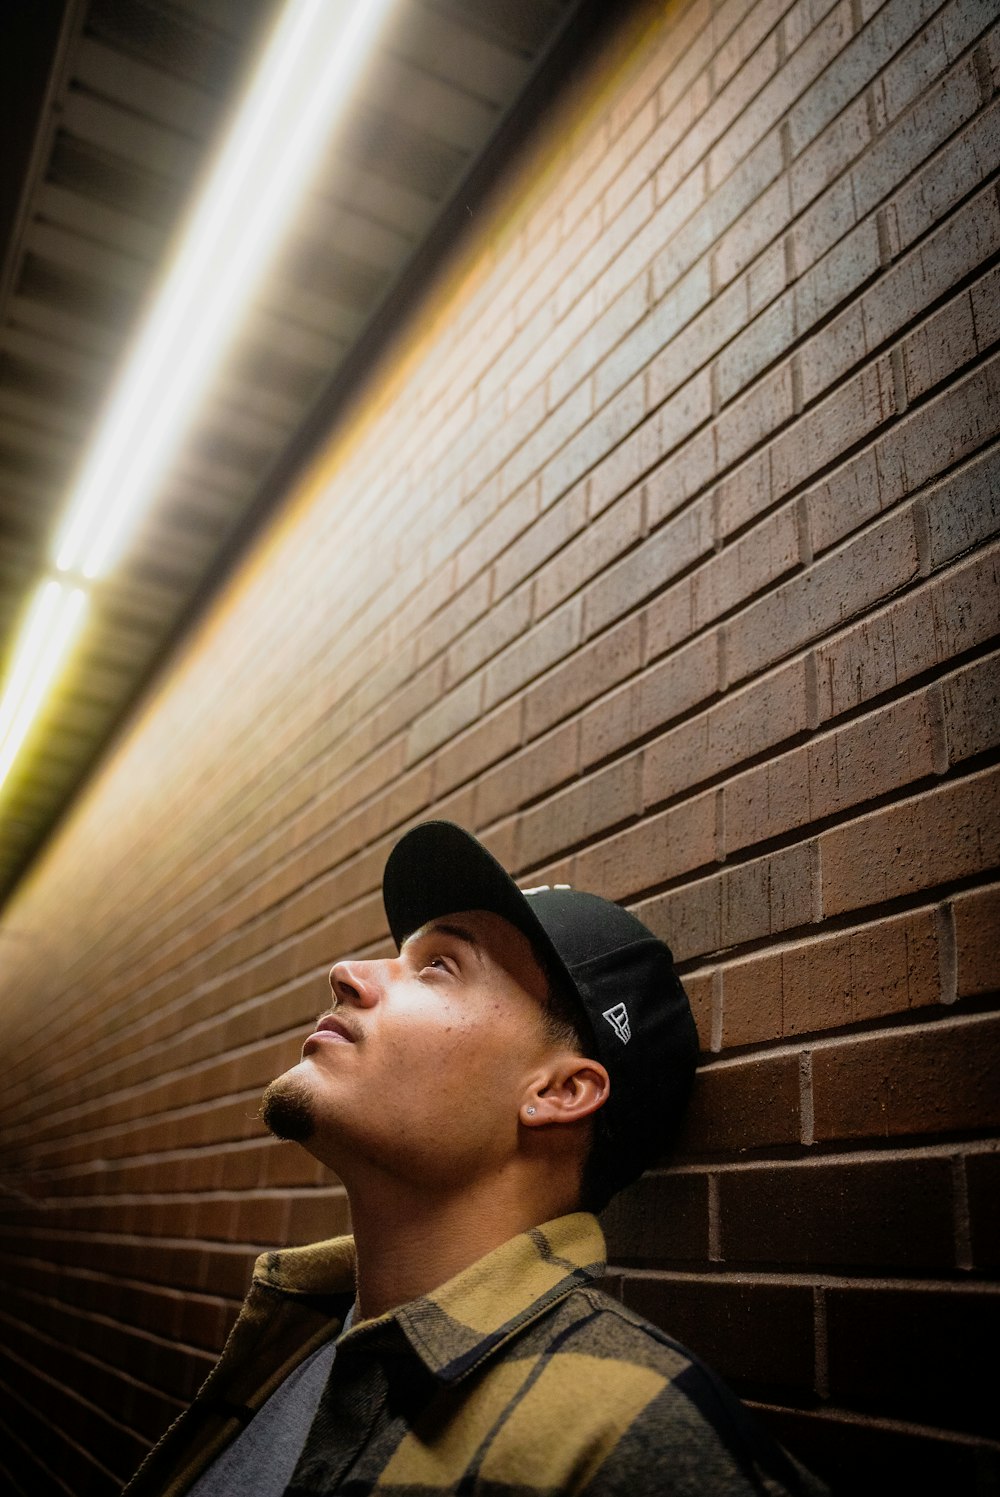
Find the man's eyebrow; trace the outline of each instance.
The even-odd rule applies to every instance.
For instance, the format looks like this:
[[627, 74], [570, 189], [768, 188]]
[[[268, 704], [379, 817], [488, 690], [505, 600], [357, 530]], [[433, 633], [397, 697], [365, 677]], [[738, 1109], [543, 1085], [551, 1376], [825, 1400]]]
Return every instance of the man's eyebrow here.
[[484, 963], [484, 954], [482, 943], [473, 930], [468, 927], [452, 921], [434, 920], [407, 936], [403, 943], [404, 949], [412, 941], [438, 935], [446, 935], [458, 940], [470, 947], [480, 964]]

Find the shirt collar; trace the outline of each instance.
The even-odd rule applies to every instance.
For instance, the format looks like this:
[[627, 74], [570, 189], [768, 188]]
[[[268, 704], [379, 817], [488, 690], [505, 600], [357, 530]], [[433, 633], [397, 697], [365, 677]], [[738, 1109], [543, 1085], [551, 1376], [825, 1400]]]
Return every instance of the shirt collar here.
[[605, 1243], [597, 1218], [587, 1213], [577, 1213], [543, 1224], [513, 1238], [467, 1268], [438, 1289], [397, 1309], [395, 1317], [415, 1352], [429, 1370], [445, 1382], [453, 1382], [464, 1376], [517, 1332], [581, 1284], [601, 1276], [605, 1266]]
[[[597, 1219], [589, 1213], [576, 1213], [547, 1222], [511, 1239], [427, 1295], [408, 1302], [386, 1316], [354, 1325], [348, 1336], [354, 1341], [395, 1321], [415, 1353], [431, 1373], [447, 1383], [459, 1380], [521, 1329], [578, 1286], [601, 1276], [605, 1266], [605, 1242]], [[345, 1237], [322, 1243], [265, 1254], [258, 1259], [253, 1280], [288, 1294], [311, 1297], [354, 1291], [354, 1239]]]

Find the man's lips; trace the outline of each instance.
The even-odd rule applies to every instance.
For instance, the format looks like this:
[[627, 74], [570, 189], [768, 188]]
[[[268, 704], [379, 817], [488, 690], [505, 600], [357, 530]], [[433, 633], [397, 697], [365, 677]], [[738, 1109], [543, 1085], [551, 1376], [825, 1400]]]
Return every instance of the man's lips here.
[[314, 1032], [307, 1037], [303, 1047], [303, 1055], [312, 1045], [324, 1043], [355, 1043], [357, 1038], [352, 1029], [343, 1019], [333, 1013], [322, 1016], [317, 1022]]

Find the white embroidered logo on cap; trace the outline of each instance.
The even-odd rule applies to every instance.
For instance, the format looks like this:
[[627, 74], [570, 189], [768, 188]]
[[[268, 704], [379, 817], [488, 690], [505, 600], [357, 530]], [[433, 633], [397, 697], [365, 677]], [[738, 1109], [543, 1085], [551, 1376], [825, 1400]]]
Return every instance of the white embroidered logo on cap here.
[[558, 884], [552, 885], [545, 884], [531, 888], [519, 890], [524, 896], [530, 896], [542, 892], [546, 892], [552, 889], [559, 890], [566, 890], [572, 887], [568, 884]]
[[628, 1012], [624, 1003], [618, 1003], [611, 1008], [603, 1012], [602, 1016], [608, 1021], [623, 1044], [628, 1042], [631, 1036]]

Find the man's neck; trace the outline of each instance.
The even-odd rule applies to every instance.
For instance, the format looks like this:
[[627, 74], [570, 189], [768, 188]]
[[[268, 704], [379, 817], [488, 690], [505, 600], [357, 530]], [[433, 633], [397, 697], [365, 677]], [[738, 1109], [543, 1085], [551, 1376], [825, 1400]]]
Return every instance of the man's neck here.
[[463, 1185], [461, 1191], [431, 1193], [397, 1181], [367, 1179], [363, 1184], [354, 1183], [349, 1191], [357, 1258], [358, 1316], [367, 1320], [432, 1291], [506, 1241], [542, 1221], [576, 1208], [568, 1201], [557, 1206], [527, 1198], [509, 1182], [493, 1180]]

